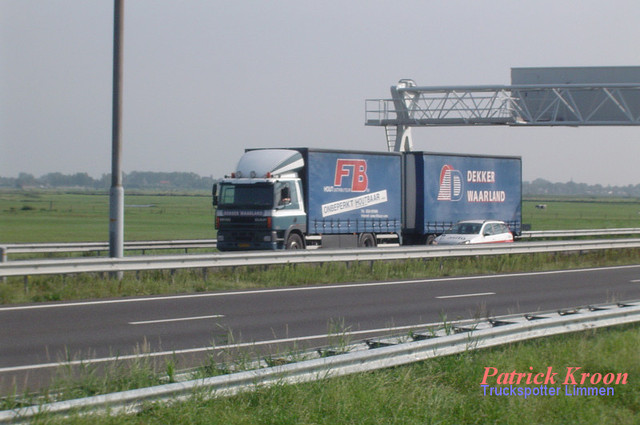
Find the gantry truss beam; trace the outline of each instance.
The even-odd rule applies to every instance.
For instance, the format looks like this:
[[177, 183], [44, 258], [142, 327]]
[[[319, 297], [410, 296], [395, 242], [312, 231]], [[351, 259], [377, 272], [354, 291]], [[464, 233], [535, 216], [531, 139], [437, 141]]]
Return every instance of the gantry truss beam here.
[[497, 86], [418, 87], [410, 80], [403, 80], [391, 89], [393, 99], [366, 99], [366, 126], [385, 126], [389, 150], [411, 150], [410, 128], [418, 126], [459, 126], [482, 125], [537, 126], [609, 126], [640, 125], [640, 83], [592, 84], [544, 84]]

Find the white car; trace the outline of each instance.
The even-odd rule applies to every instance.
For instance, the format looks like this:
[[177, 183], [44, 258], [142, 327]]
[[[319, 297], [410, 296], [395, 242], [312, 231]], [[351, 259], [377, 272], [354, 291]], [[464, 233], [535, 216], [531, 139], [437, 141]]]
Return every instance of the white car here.
[[513, 242], [514, 238], [512, 233], [504, 222], [492, 220], [465, 220], [457, 223], [435, 239], [433, 245], [450, 245], [467, 244], [492, 243]]

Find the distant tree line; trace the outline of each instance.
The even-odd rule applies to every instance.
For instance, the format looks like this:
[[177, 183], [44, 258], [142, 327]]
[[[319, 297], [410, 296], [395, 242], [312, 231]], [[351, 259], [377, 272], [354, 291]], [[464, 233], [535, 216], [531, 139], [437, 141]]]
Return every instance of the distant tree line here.
[[[111, 185], [111, 174], [103, 174], [101, 178], [95, 179], [85, 173], [78, 173], [67, 175], [56, 172], [37, 177], [27, 173], [20, 173], [17, 178], [0, 177], [0, 187], [25, 189], [30, 188], [77, 188], [100, 189], [109, 189]], [[123, 174], [123, 183], [125, 188], [138, 189], [164, 189], [169, 190], [192, 189], [203, 189], [210, 190], [215, 180], [211, 177], [202, 177], [194, 173], [180, 172], [135, 172]]]
[[591, 185], [583, 183], [576, 183], [572, 181], [565, 183], [553, 183], [540, 178], [530, 182], [523, 182], [522, 188], [524, 196], [576, 196], [630, 198], [640, 198], [640, 184], [623, 186], [604, 186], [599, 184]]
[[[522, 188], [524, 196], [582, 196], [615, 197], [640, 198], [640, 184], [623, 186], [606, 186], [572, 182], [562, 183], [553, 183], [543, 179], [537, 179], [531, 182], [523, 182]], [[94, 179], [86, 173], [78, 173], [67, 175], [56, 172], [37, 177], [27, 173], [20, 173], [17, 178], [0, 177], [0, 187], [9, 188], [76, 188], [109, 189], [111, 185], [111, 174], [104, 174], [100, 179]], [[180, 172], [135, 172], [124, 174], [124, 188], [139, 189], [158, 189], [175, 190], [188, 189], [192, 190], [199, 189], [210, 190], [216, 180], [212, 177], [202, 177], [194, 173]]]

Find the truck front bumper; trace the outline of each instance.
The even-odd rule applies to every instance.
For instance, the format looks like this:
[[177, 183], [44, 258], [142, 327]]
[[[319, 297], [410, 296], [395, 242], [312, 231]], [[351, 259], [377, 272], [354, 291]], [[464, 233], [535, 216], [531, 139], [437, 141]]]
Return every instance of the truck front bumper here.
[[217, 238], [217, 248], [221, 251], [233, 251], [256, 250], [276, 250], [282, 247], [282, 242], [278, 243], [278, 239], [275, 231], [261, 231], [253, 232], [238, 230], [239, 231], [229, 230], [227, 231], [219, 230]]

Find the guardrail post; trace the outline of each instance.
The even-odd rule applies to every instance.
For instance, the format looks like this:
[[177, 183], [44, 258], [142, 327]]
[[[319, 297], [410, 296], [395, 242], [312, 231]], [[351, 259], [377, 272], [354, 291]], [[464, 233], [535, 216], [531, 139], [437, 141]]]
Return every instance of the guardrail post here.
[[[6, 247], [2, 246], [0, 246], [0, 263], [4, 263], [7, 262], [8, 258], [7, 255], [7, 251]], [[2, 282], [5, 283], [6, 283], [6, 276], [4, 277], [2, 277]]]

